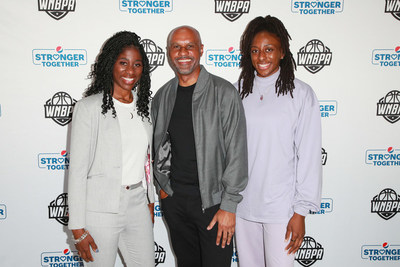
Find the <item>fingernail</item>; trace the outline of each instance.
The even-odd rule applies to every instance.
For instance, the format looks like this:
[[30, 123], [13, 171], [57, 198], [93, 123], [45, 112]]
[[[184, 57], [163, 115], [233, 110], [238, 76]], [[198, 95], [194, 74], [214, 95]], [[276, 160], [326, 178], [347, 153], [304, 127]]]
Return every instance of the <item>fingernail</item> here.
[[95, 252], [98, 253], [99, 251], [99, 249], [96, 249]]

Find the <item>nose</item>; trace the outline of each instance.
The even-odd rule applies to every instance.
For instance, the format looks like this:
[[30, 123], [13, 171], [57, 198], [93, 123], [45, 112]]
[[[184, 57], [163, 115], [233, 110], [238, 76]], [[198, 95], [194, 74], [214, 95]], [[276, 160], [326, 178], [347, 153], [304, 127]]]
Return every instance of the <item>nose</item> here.
[[261, 60], [262, 60], [266, 58], [266, 54], [265, 51], [263, 51], [261, 50], [258, 55], [258, 59]]
[[185, 46], [181, 46], [178, 52], [180, 56], [181, 55], [187, 55], [188, 53], [188, 51]]
[[133, 66], [127, 65], [126, 69], [124, 70], [129, 74], [133, 74], [134, 73], [134, 69]]

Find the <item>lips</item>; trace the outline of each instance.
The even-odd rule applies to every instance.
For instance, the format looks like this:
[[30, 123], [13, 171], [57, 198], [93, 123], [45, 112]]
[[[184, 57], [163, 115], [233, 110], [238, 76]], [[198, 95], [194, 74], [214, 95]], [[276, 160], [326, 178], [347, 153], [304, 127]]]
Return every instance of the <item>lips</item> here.
[[260, 70], [264, 70], [268, 69], [268, 68], [270, 65], [270, 63], [266, 63], [268, 64], [257, 64], [257, 65]]
[[177, 59], [176, 61], [180, 64], [187, 64], [191, 62], [192, 60], [192, 58], [185, 57], [183, 58], [177, 58]]
[[132, 78], [122, 77], [122, 79], [123, 79], [125, 83], [129, 84], [133, 84], [135, 80], [136, 79]]

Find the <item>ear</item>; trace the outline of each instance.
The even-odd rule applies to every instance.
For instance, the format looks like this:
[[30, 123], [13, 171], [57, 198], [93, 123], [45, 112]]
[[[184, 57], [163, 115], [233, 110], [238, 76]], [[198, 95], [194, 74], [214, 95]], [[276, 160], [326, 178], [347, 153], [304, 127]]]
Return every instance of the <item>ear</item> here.
[[201, 43], [200, 50], [200, 58], [203, 54], [203, 49], [204, 45], [202, 44]]

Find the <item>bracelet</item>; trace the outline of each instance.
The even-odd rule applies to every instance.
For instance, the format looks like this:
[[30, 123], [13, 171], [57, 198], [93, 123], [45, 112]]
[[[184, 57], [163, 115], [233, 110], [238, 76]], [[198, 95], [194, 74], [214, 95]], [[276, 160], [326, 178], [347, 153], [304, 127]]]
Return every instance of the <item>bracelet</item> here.
[[78, 239], [74, 239], [74, 243], [75, 245], [79, 243], [86, 238], [89, 233], [86, 229], [85, 231]]

